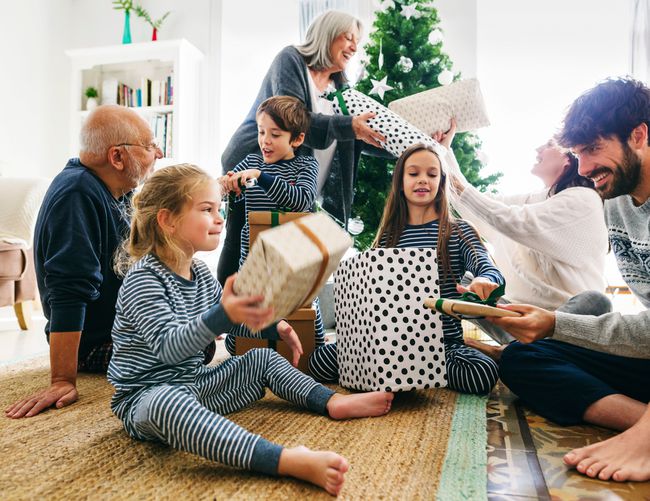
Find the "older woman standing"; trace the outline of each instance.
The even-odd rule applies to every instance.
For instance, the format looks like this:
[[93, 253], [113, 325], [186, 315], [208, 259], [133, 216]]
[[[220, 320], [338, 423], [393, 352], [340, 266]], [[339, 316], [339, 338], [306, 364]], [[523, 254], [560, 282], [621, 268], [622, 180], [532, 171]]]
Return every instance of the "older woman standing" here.
[[[311, 112], [311, 126], [298, 154], [310, 154], [315, 156], [319, 163], [318, 192], [323, 208], [339, 220], [346, 222], [350, 216], [357, 165], [364, 143], [380, 148], [385, 138], [368, 126], [367, 121], [375, 115], [370, 112], [357, 117], [334, 115], [332, 104], [326, 97], [330, 91], [344, 86], [346, 82], [344, 71], [350, 59], [355, 55], [362, 28], [359, 20], [343, 12], [330, 11], [321, 15], [310, 25], [303, 45], [286, 47], [276, 56], [263, 81], [259, 93], [246, 118], [234, 134], [222, 156], [222, 165], [224, 173], [236, 166], [246, 155], [259, 151], [255, 111], [260, 103], [269, 97], [277, 95], [290, 95], [303, 101]], [[218, 278], [221, 283], [231, 274], [237, 271], [239, 257], [240, 235], [245, 219], [243, 204], [235, 203], [228, 217], [226, 229], [227, 233], [218, 268]]]

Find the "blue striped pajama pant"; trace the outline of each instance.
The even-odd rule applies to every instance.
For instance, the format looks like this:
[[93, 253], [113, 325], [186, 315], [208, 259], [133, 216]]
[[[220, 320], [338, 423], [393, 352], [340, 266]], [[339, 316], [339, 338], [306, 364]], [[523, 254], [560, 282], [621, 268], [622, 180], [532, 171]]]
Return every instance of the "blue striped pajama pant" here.
[[291, 366], [287, 361], [271, 349], [255, 349], [239, 357], [233, 357], [216, 367], [200, 367], [193, 384], [176, 384], [172, 382], [154, 386], [135, 402], [125, 414], [124, 425], [127, 432], [134, 438], [142, 440], [158, 440], [180, 450], [187, 451], [230, 466], [253, 470], [269, 474], [276, 474], [279, 457], [282, 448], [248, 431], [222, 416], [241, 409], [262, 398], [267, 387], [279, 397], [322, 414], [326, 414], [326, 405], [333, 392]]
[[[445, 351], [448, 388], [463, 393], [484, 395], [489, 393], [498, 380], [498, 366], [495, 361], [477, 350], [460, 343], [445, 343]], [[330, 343], [317, 348], [309, 359], [309, 369], [314, 378], [319, 381], [334, 383], [338, 382], [339, 376], [339, 369], [336, 350], [336, 343]]]

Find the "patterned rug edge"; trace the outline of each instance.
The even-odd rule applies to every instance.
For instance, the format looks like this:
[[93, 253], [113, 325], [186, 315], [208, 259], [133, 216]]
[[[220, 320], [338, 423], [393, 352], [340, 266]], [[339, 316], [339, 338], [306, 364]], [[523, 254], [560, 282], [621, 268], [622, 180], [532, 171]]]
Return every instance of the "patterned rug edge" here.
[[487, 499], [487, 461], [486, 446], [487, 442], [486, 413], [487, 396], [481, 396], [460, 394], [458, 397], [440, 483], [436, 498], [440, 501], [472, 500]]

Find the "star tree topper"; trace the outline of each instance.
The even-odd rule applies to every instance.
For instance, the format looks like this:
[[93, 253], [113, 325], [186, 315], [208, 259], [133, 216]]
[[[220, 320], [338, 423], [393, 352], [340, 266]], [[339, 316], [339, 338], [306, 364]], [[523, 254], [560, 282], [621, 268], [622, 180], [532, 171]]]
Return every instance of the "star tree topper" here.
[[373, 83], [373, 88], [371, 89], [370, 94], [377, 94], [383, 101], [385, 92], [393, 89], [393, 87], [387, 84], [387, 80], [388, 76], [386, 76], [379, 81], [377, 80], [371, 79], [372, 85]]

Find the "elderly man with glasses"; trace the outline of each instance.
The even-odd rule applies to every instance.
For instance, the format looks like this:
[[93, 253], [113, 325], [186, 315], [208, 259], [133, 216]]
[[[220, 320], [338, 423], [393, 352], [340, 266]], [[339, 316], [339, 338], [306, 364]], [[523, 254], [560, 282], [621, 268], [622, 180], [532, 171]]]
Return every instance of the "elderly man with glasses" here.
[[11, 418], [31, 417], [50, 407], [61, 408], [77, 401], [76, 377], [78, 371], [105, 372], [111, 355], [111, 333], [118, 291], [122, 281], [113, 270], [113, 254], [129, 231], [128, 208], [132, 192], [152, 171], [156, 160], [163, 156], [146, 121], [132, 110], [121, 106], [108, 105], [98, 107], [88, 115], [82, 127], [80, 138], [81, 145], [79, 157], [70, 159], [64, 169], [54, 179], [48, 190], [37, 219], [34, 243], [36, 273], [44, 313], [48, 321], [44, 329], [50, 345], [51, 380], [49, 386], [16, 402], [4, 411]]

